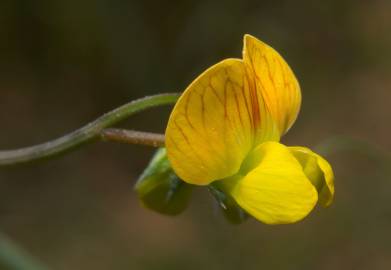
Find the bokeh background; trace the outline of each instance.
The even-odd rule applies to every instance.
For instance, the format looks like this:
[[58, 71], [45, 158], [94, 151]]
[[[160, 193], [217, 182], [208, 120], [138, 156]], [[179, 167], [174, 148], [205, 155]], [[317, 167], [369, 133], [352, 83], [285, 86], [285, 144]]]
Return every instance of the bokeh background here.
[[[294, 225], [268, 226], [252, 220], [236, 227], [226, 222], [205, 189], [197, 189], [186, 213], [174, 218], [163, 216], [141, 207], [132, 186], [154, 152], [153, 148], [109, 143], [97, 143], [50, 161], [13, 168], [0, 168], [0, 231], [26, 252], [51, 269], [268, 269], [391, 269], [391, 182], [389, 170], [391, 107], [391, 2], [386, 0], [363, 1], [343, 0], [321, 1], [130, 1], [84, 0], [43, 1], [1, 0], [0, 7], [0, 149], [10, 149], [47, 141], [77, 128], [106, 112], [133, 99], [152, 94], [181, 91], [204, 69], [224, 58], [241, 56], [243, 33], [250, 33], [270, 44], [284, 56], [295, 72], [302, 86], [303, 106], [297, 122], [283, 140], [288, 145], [304, 145], [321, 151], [332, 163], [336, 176], [336, 201], [329, 209], [317, 208], [307, 219]], [[150, 110], [131, 118], [122, 126], [146, 131], [163, 132], [171, 108], [167, 107]]]

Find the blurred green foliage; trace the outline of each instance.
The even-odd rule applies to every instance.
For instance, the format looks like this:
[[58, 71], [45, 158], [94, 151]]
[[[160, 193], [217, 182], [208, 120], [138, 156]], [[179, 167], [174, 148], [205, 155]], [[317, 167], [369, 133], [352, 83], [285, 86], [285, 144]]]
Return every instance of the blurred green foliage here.
[[32, 258], [19, 248], [4, 235], [0, 234], [0, 269], [5, 270], [45, 270], [46, 268], [39, 263], [34, 259]]
[[[391, 183], [386, 158], [374, 159], [367, 152], [339, 148], [339, 143], [323, 144], [338, 135], [364, 142], [371, 150], [380, 149], [383, 156], [390, 156], [391, 111], [390, 106], [391, 35], [390, 0], [363, 1], [343, 0], [322, 1], [159, 1], [90, 1], [62, 0], [52, 1], [2, 0], [0, 7], [0, 149], [7, 149], [43, 142], [75, 129], [113, 108], [141, 96], [163, 92], [181, 91], [204, 69], [224, 58], [240, 56], [243, 33], [251, 33], [276, 48], [286, 59], [298, 77], [303, 91], [303, 105], [297, 123], [284, 139], [284, 144], [314, 147], [321, 144], [336, 173], [336, 199], [331, 208], [313, 213], [302, 222], [288, 226], [267, 226], [251, 220], [238, 226], [227, 225], [217, 209], [210, 208], [212, 198], [201, 190], [195, 190], [189, 210], [175, 218], [161, 216], [140, 207], [132, 187], [155, 151], [146, 147], [109, 144], [96, 144], [56, 160], [22, 167], [0, 170], [0, 228], [28, 252], [53, 269], [262, 269], [389, 269], [391, 265]], [[168, 108], [158, 108], [131, 118], [124, 127], [163, 133], [169, 112]]]

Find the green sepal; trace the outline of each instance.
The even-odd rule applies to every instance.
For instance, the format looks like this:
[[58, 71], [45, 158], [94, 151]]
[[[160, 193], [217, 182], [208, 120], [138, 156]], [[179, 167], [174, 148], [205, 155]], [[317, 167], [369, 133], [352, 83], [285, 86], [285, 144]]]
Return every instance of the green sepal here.
[[208, 186], [208, 188], [210, 192], [216, 200], [226, 220], [233, 224], [240, 224], [248, 219], [249, 215], [242, 209], [230, 195], [222, 191], [218, 186], [219, 185], [212, 184]]
[[135, 186], [135, 189], [142, 204], [148, 208], [163, 214], [172, 215], [177, 215], [184, 211], [188, 205], [193, 186], [179, 179], [173, 170], [169, 162], [165, 148], [159, 148], [157, 151], [151, 161], [138, 180]]

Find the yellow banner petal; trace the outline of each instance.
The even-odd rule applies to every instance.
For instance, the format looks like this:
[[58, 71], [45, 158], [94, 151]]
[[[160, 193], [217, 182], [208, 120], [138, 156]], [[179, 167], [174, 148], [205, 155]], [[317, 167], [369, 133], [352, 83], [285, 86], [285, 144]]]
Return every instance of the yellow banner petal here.
[[327, 207], [332, 203], [334, 195], [334, 174], [332, 168], [328, 162], [324, 158], [305, 147], [289, 147], [290, 150], [301, 164], [306, 175], [311, 181], [318, 191], [319, 195], [319, 202], [322, 206]]
[[205, 185], [215, 180], [224, 178], [233, 175], [238, 171], [243, 160], [256, 142], [268, 140], [279, 140], [277, 128], [269, 113], [266, 113], [262, 98], [255, 88], [252, 80], [248, 78], [243, 62], [239, 59], [227, 59], [213, 66], [200, 75], [185, 91], [176, 104], [170, 116], [166, 131], [166, 145], [169, 159], [175, 171], [181, 179], [192, 184]]
[[268, 224], [284, 224], [297, 222], [305, 217], [313, 208], [317, 201], [317, 191], [308, 179], [299, 163], [286, 146], [275, 142], [266, 142], [257, 147], [251, 155], [256, 159], [252, 163], [255, 167], [242, 177], [237, 176], [232, 179], [223, 180], [215, 183], [222, 185], [225, 190], [231, 195], [244, 210], [257, 219]]
[[245, 35], [244, 39], [243, 58], [246, 65], [254, 74], [257, 89], [262, 92], [262, 96], [266, 103], [268, 108], [277, 122], [281, 135], [285, 134], [295, 121], [299, 112], [301, 103], [301, 93], [299, 84], [293, 72], [281, 55], [272, 48], [254, 37], [250, 35]]

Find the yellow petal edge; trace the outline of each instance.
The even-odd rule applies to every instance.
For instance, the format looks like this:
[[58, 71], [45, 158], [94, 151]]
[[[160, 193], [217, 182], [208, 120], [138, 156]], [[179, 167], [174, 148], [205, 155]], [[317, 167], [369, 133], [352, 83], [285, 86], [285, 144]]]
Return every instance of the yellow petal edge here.
[[325, 159], [308, 148], [304, 147], [297, 146], [293, 147], [289, 147], [291, 152], [297, 159], [301, 164], [305, 173], [310, 180], [317, 189], [319, 194], [319, 202], [322, 206], [327, 207], [332, 203], [334, 196], [334, 174], [332, 168], [329, 163]]

